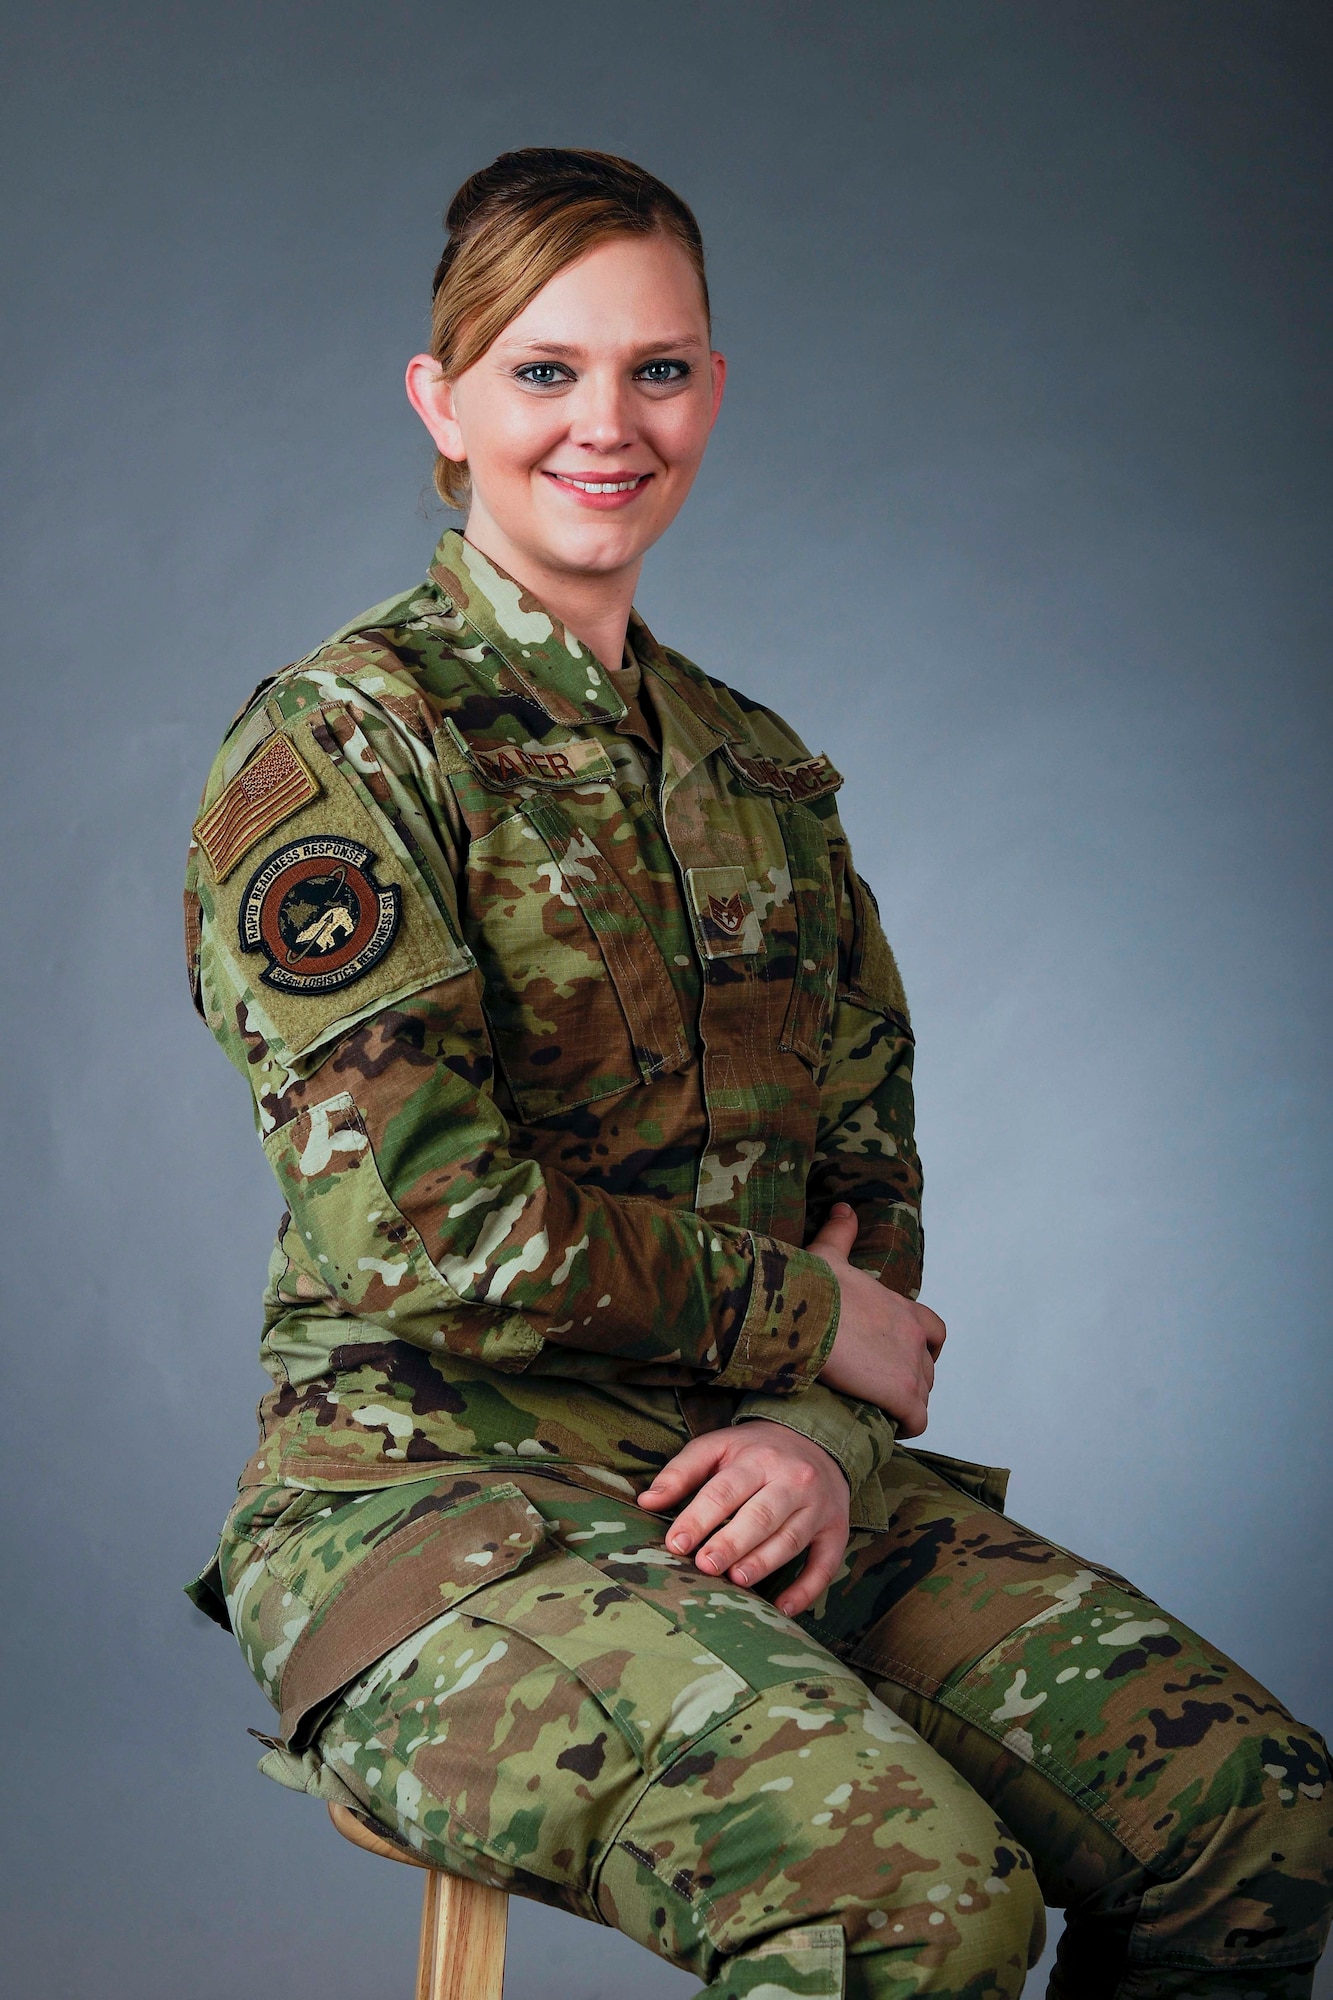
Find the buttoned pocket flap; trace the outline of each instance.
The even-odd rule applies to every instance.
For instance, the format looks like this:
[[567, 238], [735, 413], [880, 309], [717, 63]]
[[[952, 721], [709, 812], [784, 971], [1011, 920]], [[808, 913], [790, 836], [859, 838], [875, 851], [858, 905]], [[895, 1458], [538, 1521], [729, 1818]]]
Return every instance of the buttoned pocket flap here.
[[[473, 1614], [529, 1638], [587, 1686], [636, 1751], [646, 1772], [655, 1776], [674, 1762], [698, 1737], [753, 1703], [758, 1691], [737, 1670], [703, 1645], [697, 1635], [618, 1579], [555, 1544], [529, 1574], [518, 1575], [487, 1591]], [[640, 1550], [635, 1560], [654, 1560]]]

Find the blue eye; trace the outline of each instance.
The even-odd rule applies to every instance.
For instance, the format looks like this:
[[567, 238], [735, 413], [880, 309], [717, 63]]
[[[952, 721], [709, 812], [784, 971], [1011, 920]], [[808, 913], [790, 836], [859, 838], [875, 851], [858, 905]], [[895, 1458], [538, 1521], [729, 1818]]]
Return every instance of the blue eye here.
[[517, 379], [530, 385], [542, 388], [557, 385], [568, 378], [568, 371], [556, 363], [539, 363], [525, 364], [515, 372]]
[[664, 385], [683, 380], [692, 372], [689, 365], [683, 362], [674, 360], [656, 360], [644, 365], [638, 372], [638, 378], [654, 385]]

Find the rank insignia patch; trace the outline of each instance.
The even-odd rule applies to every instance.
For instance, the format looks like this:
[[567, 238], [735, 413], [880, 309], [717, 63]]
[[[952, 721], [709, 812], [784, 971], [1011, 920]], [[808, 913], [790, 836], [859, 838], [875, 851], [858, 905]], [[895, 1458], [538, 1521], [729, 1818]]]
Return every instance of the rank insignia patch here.
[[744, 870], [736, 865], [686, 869], [686, 886], [695, 917], [699, 939], [706, 958], [731, 958], [755, 955], [763, 950], [763, 933]]
[[288, 740], [281, 735], [237, 774], [197, 823], [194, 832], [218, 882], [224, 881], [247, 852], [266, 834], [319, 793], [319, 785]]
[[265, 983], [292, 994], [318, 995], [349, 985], [370, 971], [388, 952], [400, 924], [400, 891], [396, 885], [382, 886], [373, 879], [374, 853], [367, 847], [341, 835], [314, 835], [287, 844], [272, 854], [250, 881], [241, 902], [238, 925], [242, 950], [263, 952], [269, 963], [260, 976]]

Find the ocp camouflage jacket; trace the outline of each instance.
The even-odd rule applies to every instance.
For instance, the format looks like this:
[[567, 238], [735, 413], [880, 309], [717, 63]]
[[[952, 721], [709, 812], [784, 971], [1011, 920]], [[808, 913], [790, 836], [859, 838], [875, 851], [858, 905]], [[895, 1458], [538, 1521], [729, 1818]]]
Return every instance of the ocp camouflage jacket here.
[[920, 1282], [919, 1169], [912, 1138], [911, 1036], [896, 968], [834, 809], [839, 775], [771, 713], [710, 678], [631, 621], [630, 644], [661, 731], [661, 759], [624, 728], [626, 706], [611, 675], [522, 588], [449, 532], [422, 586], [376, 608], [258, 690], [229, 732], [210, 776], [188, 863], [187, 940], [196, 1005], [252, 1089], [260, 1137], [287, 1204], [270, 1270], [262, 1357], [272, 1381], [250, 1480], [347, 1490], [452, 1470], [534, 1467], [622, 1492], [638, 1490], [693, 1431], [760, 1415], [791, 1424], [838, 1457], [856, 1494], [893, 1445], [887, 1419], [815, 1382], [837, 1329], [838, 1287], [824, 1262], [802, 1248], [839, 1197], [859, 1212], [856, 1261], [905, 1294]]

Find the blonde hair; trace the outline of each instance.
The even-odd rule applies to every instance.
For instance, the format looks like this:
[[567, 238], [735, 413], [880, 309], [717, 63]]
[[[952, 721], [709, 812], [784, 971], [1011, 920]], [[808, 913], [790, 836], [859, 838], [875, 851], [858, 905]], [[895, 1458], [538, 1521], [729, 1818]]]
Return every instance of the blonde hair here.
[[[692, 211], [669, 187], [630, 161], [599, 151], [529, 148], [503, 154], [462, 184], [444, 217], [448, 240], [435, 272], [430, 350], [445, 377], [453, 379], [472, 366], [554, 275], [601, 242], [615, 236], [665, 233], [681, 244], [699, 277], [707, 315], [709, 306], [702, 237]], [[437, 453], [433, 479], [442, 499], [451, 506], [464, 505], [468, 491], [467, 465]]]

